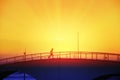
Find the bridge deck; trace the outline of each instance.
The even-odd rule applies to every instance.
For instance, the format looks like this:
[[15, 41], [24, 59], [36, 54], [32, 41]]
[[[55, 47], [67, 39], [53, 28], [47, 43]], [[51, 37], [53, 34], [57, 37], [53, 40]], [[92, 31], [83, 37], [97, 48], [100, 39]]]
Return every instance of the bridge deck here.
[[95, 52], [81, 52], [73, 51], [75, 52], [71, 51], [66, 51], [68, 52], [54, 52], [53, 55], [49, 55], [51, 54], [49, 52], [43, 53], [39, 53], [24, 55], [18, 56], [7, 58], [1, 59], [0, 61], [0, 65], [12, 63], [20, 62], [27, 61], [38, 60], [42, 59], [40, 60], [47, 59], [60, 59], [64, 58], [69, 59], [86, 59], [95, 60], [110, 61], [120, 62], [120, 54], [105, 53]]

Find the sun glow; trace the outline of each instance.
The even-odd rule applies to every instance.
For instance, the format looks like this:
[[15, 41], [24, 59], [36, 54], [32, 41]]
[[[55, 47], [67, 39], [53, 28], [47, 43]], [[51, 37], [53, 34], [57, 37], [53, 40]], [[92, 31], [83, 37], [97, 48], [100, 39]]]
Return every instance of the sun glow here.
[[28, 53], [31, 53], [49, 51], [52, 47], [56, 51], [76, 51], [77, 49], [77, 32], [79, 32], [79, 46], [81, 51], [89, 51], [110, 52], [114, 52], [119, 53], [120, 51], [120, 36], [119, 38], [120, 32], [120, 23], [119, 25], [120, 19], [120, 1], [118, 0], [1, 0], [0, 3], [0, 55], [3, 56], [18, 55], [23, 53], [24, 49], [25, 48], [26, 48]]

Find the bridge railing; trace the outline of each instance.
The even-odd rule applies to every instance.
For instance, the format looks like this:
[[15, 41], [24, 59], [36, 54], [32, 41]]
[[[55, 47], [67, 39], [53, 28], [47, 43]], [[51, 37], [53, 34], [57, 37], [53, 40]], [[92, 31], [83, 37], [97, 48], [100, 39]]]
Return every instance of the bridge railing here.
[[26, 61], [36, 60], [43, 59], [63, 59], [61, 58], [70, 59], [85, 59], [98, 60], [109, 61], [113, 61], [120, 62], [120, 54], [105, 53], [95, 52], [82, 52], [72, 51], [69, 51], [65, 52], [56, 52], [52, 53], [55, 55], [51, 56], [49, 52], [43, 53], [39, 53], [24, 55], [14, 57], [6, 58], [0, 60], [0, 65], [5, 64], [14, 63]]

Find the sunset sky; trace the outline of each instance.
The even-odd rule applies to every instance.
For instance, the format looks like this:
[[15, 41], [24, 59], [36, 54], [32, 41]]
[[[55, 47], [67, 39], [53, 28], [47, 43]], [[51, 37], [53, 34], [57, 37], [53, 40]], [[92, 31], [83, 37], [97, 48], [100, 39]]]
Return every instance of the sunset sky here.
[[91, 51], [120, 53], [120, 0], [0, 0], [0, 58], [3, 57], [10, 56], [14, 56], [23, 54], [25, 47], [28, 53], [45, 52], [49, 52], [51, 48], [54, 48], [54, 51], [76, 51], [77, 49], [77, 32], [79, 32], [79, 50], [82, 51]]

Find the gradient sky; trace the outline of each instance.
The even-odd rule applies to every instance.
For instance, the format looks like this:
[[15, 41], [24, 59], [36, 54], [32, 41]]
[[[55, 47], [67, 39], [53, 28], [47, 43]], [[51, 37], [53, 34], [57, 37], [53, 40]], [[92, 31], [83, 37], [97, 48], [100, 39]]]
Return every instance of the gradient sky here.
[[120, 0], [0, 0], [0, 57], [3, 57], [17, 55], [23, 54], [25, 48], [26, 48], [28, 53], [42, 52], [46, 52], [50, 51], [51, 48], [54, 48], [54, 51], [76, 51], [77, 49], [77, 32], [79, 32], [79, 50], [84, 51], [90, 51], [109, 52], [120, 53]]

